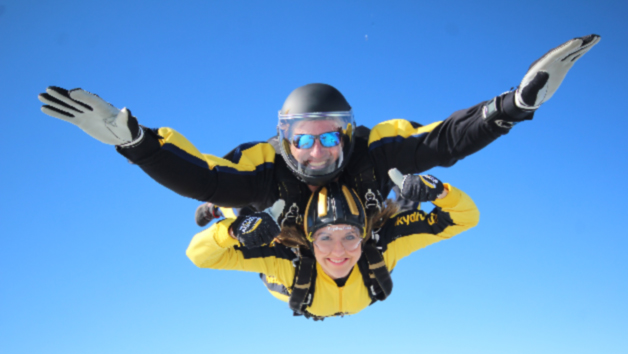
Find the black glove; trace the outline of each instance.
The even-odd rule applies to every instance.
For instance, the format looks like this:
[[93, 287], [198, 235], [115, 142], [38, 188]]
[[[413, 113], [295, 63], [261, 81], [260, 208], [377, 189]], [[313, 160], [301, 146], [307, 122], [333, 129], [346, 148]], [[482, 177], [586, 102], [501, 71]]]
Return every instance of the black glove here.
[[260, 247], [270, 244], [274, 238], [278, 236], [281, 230], [279, 225], [276, 220], [278, 216], [282, 213], [285, 203], [283, 200], [278, 200], [273, 206], [263, 211], [244, 216], [240, 216], [232, 223], [231, 228], [234, 235], [245, 247], [250, 248]]
[[434, 201], [444, 190], [444, 186], [442, 182], [436, 178], [430, 175], [411, 175], [413, 174], [403, 175], [398, 169], [394, 168], [388, 171], [391, 179], [399, 188], [402, 197], [415, 202], [419, 202]]

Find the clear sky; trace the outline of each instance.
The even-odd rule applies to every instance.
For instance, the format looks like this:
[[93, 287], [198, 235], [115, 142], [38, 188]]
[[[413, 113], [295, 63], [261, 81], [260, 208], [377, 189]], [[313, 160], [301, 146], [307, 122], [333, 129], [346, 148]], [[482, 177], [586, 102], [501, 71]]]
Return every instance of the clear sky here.
[[[627, 1], [259, 1], [0, 1], [0, 111], [3, 130], [0, 182], [0, 353], [124, 353], [299, 352], [550, 353], [626, 353], [628, 349], [628, 233], [625, 228], [627, 155], [628, 5]], [[93, 139], [74, 126], [43, 114], [36, 96], [50, 85], [91, 90], [118, 107], [128, 107], [145, 127], [174, 127], [204, 152], [221, 156], [242, 142], [265, 140], [275, 134], [276, 114], [288, 94], [297, 86], [320, 81], [337, 87], [353, 106], [357, 122], [369, 126], [398, 116], [425, 124], [444, 119], [455, 110], [466, 108], [517, 86], [531, 63], [563, 41], [592, 33], [601, 35], [603, 40], [576, 64], [554, 97], [540, 108], [533, 121], [523, 123], [485, 149], [451, 167], [429, 172], [469, 193], [481, 211], [481, 223], [469, 232], [421, 250], [400, 262], [393, 275], [394, 290], [390, 298], [353, 316], [316, 322], [293, 316], [287, 305], [270, 296], [256, 274], [198, 269], [185, 257], [185, 249], [198, 228], [193, 221], [197, 202], [177, 195], [152, 180], [108, 146]]]

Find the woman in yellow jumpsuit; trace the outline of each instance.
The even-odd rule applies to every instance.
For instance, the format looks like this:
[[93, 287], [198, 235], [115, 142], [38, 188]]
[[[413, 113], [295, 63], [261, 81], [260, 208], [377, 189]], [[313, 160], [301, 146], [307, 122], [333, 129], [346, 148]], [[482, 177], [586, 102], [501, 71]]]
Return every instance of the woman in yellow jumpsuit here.
[[[275, 242], [262, 246], [249, 248], [239, 242], [231, 227], [236, 219], [225, 219], [214, 224], [194, 237], [187, 250], [187, 254], [194, 264], [202, 268], [248, 271], [259, 273], [273, 295], [287, 302], [296, 288], [298, 267], [303, 255], [310, 251], [315, 259], [314, 274], [311, 286], [312, 296], [304, 310], [307, 317], [322, 318], [332, 316], [355, 314], [374, 302], [366, 283], [370, 277], [364, 275], [376, 265], [360, 266], [367, 243], [376, 246], [382, 257], [387, 271], [393, 271], [399, 260], [424, 247], [451, 237], [476, 225], [479, 220], [479, 211], [469, 196], [449, 184], [444, 184], [430, 176], [405, 176], [405, 180], [395, 179], [405, 196], [420, 201], [431, 200], [436, 207], [429, 213], [419, 210], [411, 210], [396, 214], [394, 203], [389, 203], [382, 212], [367, 218], [364, 207], [355, 193], [346, 186], [338, 183], [332, 183], [314, 192], [307, 207], [302, 229], [284, 227]], [[421, 195], [416, 193], [421, 187], [428, 192]]]

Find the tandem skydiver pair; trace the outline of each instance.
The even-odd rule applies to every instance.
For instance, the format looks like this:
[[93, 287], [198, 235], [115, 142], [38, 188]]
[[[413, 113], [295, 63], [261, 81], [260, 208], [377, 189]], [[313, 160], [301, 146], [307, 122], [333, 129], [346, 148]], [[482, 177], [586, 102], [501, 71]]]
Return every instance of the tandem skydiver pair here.
[[[476, 152], [510, 131], [515, 124], [532, 118], [536, 110], [555, 93], [572, 65], [601, 39], [596, 34], [571, 40], [551, 50], [532, 65], [515, 91], [510, 91], [466, 109], [455, 112], [447, 119], [424, 126], [404, 119], [396, 119], [383, 122], [370, 129], [355, 124], [352, 107], [338, 90], [327, 84], [310, 84], [298, 88], [289, 95], [279, 113], [278, 136], [269, 142], [242, 144], [223, 158], [201, 153], [179, 133], [169, 128], [149, 129], [141, 126], [128, 109], [119, 110], [97, 96], [81, 89], [68, 90], [51, 86], [39, 98], [44, 104], [42, 112], [74, 124], [99, 141], [116, 146], [117, 151], [141, 168], [156, 181], [179, 194], [225, 208], [247, 208], [252, 215], [258, 215], [281, 199], [286, 204], [275, 221], [282, 226], [303, 229], [307, 222], [305, 212], [313, 195], [332, 188], [329, 183], [338, 183], [339, 188], [346, 188], [360, 200], [367, 215], [372, 216], [386, 209], [385, 199], [394, 184], [388, 173], [393, 168], [410, 177], [438, 166], [449, 167], [459, 160]], [[249, 250], [264, 249], [274, 238], [257, 240], [258, 247], [233, 246]], [[294, 284], [287, 283], [288, 290], [292, 292]]]

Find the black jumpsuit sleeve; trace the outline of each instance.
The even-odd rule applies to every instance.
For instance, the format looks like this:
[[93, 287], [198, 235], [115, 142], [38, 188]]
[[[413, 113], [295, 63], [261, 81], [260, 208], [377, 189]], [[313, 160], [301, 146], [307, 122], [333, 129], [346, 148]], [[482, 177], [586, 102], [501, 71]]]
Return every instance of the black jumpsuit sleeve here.
[[183, 196], [203, 201], [208, 201], [223, 207], [243, 207], [264, 200], [269, 192], [273, 190], [275, 151], [271, 145], [265, 142], [259, 142], [244, 144], [235, 149], [225, 158], [200, 153], [191, 143], [180, 134], [169, 128], [163, 128], [152, 130], [145, 128], [145, 139], [138, 145], [131, 148], [117, 148], [117, 151], [137, 165], [157, 182]]
[[[508, 133], [509, 129], [501, 127], [494, 123], [486, 122], [483, 117], [483, 109], [486, 101], [472, 107], [454, 112], [451, 116], [441, 122], [437, 122], [424, 126], [417, 123], [401, 119], [397, 119], [381, 123], [372, 129], [369, 139], [369, 153], [382, 174], [395, 166], [403, 173], [420, 173], [437, 166], [448, 167], [460, 160], [482, 149], [504, 134]], [[508, 120], [508, 113], [500, 112], [494, 121], [499, 119]], [[532, 118], [533, 113], [529, 112], [527, 120]], [[513, 93], [508, 93], [505, 99], [509, 98]]]

